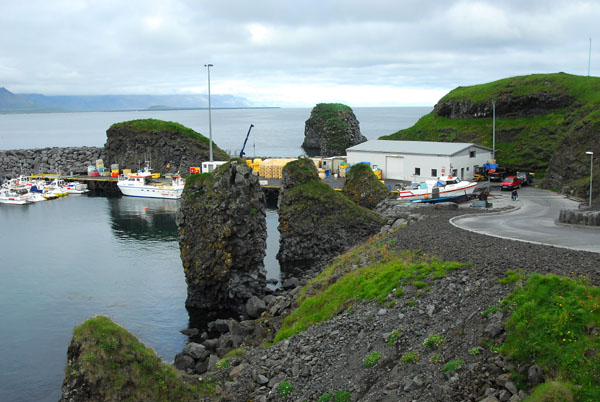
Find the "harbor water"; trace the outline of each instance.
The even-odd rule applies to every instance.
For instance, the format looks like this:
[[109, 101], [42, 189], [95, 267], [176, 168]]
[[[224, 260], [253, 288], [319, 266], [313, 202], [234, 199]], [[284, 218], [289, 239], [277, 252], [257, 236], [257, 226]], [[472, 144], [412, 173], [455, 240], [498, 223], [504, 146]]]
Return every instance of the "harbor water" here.
[[[185, 308], [186, 286], [179, 254], [178, 235], [175, 219], [179, 201], [120, 197], [72, 196], [25, 206], [0, 205], [0, 401], [57, 401], [60, 397], [67, 350], [74, 327], [97, 314], [107, 315], [130, 331], [169, 363], [181, 349], [186, 339], [179, 331], [188, 328], [190, 318]], [[0, 115], [0, 150], [60, 146], [102, 146], [106, 140], [105, 132], [112, 123], [139, 118], [152, 118], [175, 121], [206, 135], [207, 120], [206, 111], [68, 113], [29, 115]], [[304, 122], [310, 115], [310, 109], [254, 109], [250, 110], [213, 110], [213, 139], [220, 147], [234, 152], [240, 148], [250, 123], [255, 124], [246, 151], [246, 156], [296, 156], [302, 153]], [[364, 135], [371, 139], [411, 126], [432, 108], [355, 108]], [[267, 215], [267, 254], [264, 260], [268, 278], [278, 278], [279, 270], [275, 256], [278, 250], [277, 213], [271, 209]]]

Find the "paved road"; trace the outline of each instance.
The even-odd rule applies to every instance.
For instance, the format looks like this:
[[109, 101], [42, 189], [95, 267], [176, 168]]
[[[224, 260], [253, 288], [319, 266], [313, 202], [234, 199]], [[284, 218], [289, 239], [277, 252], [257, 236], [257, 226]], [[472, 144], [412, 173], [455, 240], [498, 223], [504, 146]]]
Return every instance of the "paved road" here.
[[587, 251], [600, 252], [600, 228], [582, 227], [571, 225], [556, 224], [561, 209], [578, 209], [578, 203], [556, 193], [531, 187], [525, 187], [519, 190], [519, 201], [511, 201], [509, 191], [501, 192], [496, 188], [491, 191], [489, 201], [493, 203], [494, 208], [510, 205], [519, 207], [518, 209], [507, 213], [458, 217], [451, 222], [461, 228], [488, 235], [535, 243], [538, 243]]

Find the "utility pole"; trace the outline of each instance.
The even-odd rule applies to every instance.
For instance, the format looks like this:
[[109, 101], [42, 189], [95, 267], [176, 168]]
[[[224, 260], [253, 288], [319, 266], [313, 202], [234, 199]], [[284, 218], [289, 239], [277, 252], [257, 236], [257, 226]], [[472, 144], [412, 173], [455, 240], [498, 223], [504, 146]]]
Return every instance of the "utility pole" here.
[[209, 122], [209, 158], [210, 162], [213, 162], [213, 155], [212, 136], [212, 132], [211, 111], [211, 102], [210, 81], [210, 67], [214, 67], [213, 66], [212, 64], [206, 64], [203, 66], [207, 67], [208, 73], [208, 100]]
[[589, 49], [588, 66], [588, 74], [586, 75], [590, 76], [591, 58], [591, 53], [592, 39], [590, 36], [589, 41]]
[[493, 143], [492, 154], [492, 158], [494, 161], [495, 164], [495, 100], [492, 100], [493, 112]]

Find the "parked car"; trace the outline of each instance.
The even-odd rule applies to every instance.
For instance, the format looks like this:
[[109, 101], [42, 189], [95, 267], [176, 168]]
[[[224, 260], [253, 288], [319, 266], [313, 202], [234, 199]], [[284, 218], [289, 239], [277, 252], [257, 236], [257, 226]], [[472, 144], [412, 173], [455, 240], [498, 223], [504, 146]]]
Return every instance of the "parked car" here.
[[501, 190], [511, 190], [516, 189], [521, 187], [522, 181], [522, 180], [515, 176], [508, 176], [502, 181], [501, 186]]
[[514, 176], [516, 175], [516, 171], [511, 168], [503, 167], [497, 167], [497, 168], [489, 170], [487, 175], [490, 181], [503, 181], [506, 177], [510, 176]]
[[527, 185], [531, 184], [533, 180], [533, 176], [530, 173], [526, 172], [518, 172], [516, 177], [522, 180], [522, 185]]

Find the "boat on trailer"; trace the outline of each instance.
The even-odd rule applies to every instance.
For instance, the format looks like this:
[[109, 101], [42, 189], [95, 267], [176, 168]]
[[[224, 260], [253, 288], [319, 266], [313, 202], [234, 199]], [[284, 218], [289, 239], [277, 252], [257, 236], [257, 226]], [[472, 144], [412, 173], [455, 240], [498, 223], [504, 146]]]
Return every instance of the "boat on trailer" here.
[[430, 203], [466, 200], [471, 196], [478, 183], [474, 182], [464, 181], [457, 177], [453, 176], [443, 176], [433, 180], [429, 180], [422, 182], [418, 182], [412, 183], [408, 189], [400, 190], [398, 199], [410, 202], [425, 202]]

